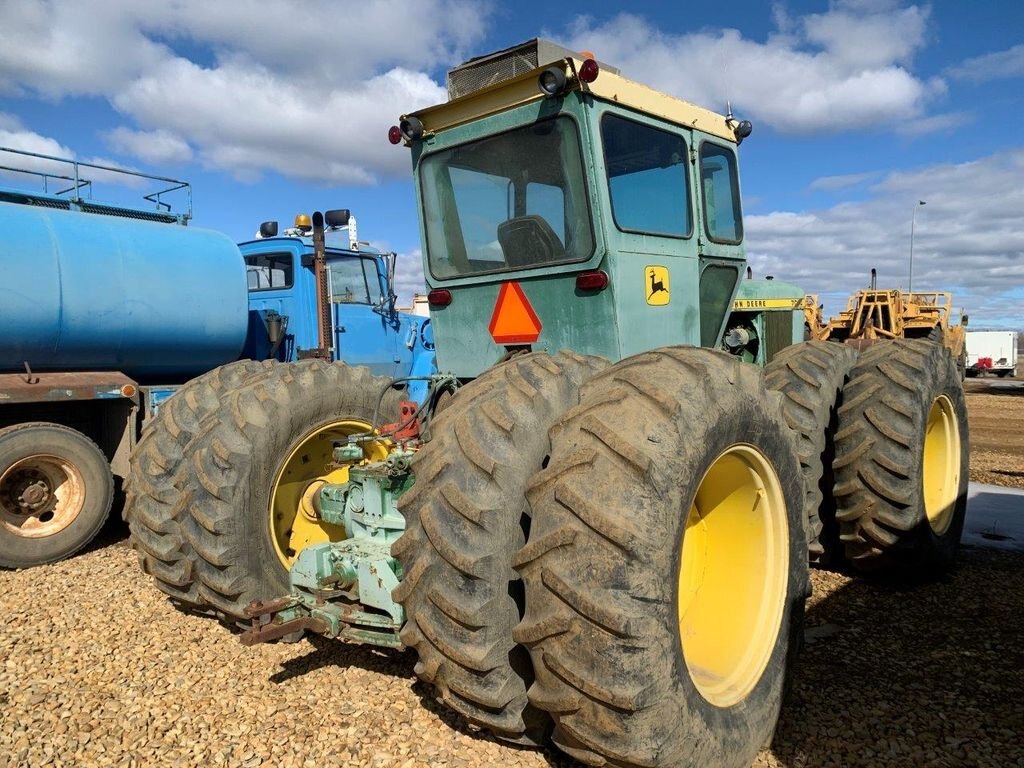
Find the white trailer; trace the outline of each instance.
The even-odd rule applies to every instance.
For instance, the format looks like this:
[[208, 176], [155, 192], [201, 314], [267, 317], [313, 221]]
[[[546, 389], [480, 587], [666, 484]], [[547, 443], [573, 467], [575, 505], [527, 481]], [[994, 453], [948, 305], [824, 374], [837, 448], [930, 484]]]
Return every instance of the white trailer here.
[[992, 373], [1002, 377], [1017, 375], [1018, 346], [1016, 331], [968, 331], [966, 335], [967, 363], [967, 376], [975, 376], [985, 373]]

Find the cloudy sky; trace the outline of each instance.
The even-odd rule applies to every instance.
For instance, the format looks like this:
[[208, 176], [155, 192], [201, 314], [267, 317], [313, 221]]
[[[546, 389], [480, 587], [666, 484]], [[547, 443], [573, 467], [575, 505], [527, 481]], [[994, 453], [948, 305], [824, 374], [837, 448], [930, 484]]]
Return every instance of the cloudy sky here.
[[755, 272], [788, 279], [822, 296], [830, 313], [878, 267], [882, 284], [906, 287], [912, 214], [915, 210], [914, 287], [952, 290], [976, 326], [1024, 327], [1024, 8], [1020, 0], [946, 1], [913, 5], [885, 0], [715, 3], [572, 1], [553, 6], [548, 2], [281, 0], [82, 0], [62, 2], [0, 0], [0, 145], [108, 162], [193, 181], [196, 223], [247, 240], [263, 218], [287, 221], [298, 211], [349, 206], [358, 217], [361, 237], [400, 253], [400, 283], [406, 292], [420, 286], [419, 242], [407, 151], [387, 143], [386, 130], [401, 113], [444, 100], [444, 72], [454, 62], [539, 35], [594, 53], [629, 77], [719, 111], [727, 101], [756, 128], [741, 150], [748, 253]]

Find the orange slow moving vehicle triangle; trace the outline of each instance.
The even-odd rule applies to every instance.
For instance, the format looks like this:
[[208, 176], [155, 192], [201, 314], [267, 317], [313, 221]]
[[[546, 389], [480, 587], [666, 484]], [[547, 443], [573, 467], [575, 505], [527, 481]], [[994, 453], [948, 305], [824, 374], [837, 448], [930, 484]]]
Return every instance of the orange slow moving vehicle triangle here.
[[490, 333], [495, 342], [501, 344], [514, 344], [533, 343], [538, 339], [542, 325], [519, 284], [515, 281], [502, 283], [489, 326]]

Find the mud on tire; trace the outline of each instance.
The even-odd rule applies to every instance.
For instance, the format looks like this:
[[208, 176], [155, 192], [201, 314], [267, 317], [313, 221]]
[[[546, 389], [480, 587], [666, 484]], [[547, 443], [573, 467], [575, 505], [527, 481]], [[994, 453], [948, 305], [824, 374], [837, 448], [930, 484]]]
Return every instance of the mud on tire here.
[[408, 529], [391, 550], [402, 562], [405, 578], [394, 594], [406, 609], [407, 621], [401, 633], [402, 642], [418, 651], [417, 675], [435, 687], [438, 699], [471, 721], [512, 742], [539, 743], [550, 729], [548, 715], [528, 707], [526, 690], [533, 677], [528, 654], [512, 641], [512, 630], [521, 618], [521, 584], [511, 561], [524, 542], [529, 513], [524, 494], [528, 480], [541, 468], [550, 450], [548, 428], [564, 411], [578, 403], [580, 385], [608, 362], [561, 351], [554, 355], [535, 353], [519, 356], [489, 370], [460, 390], [438, 417], [433, 430], [434, 438], [417, 453], [414, 463], [415, 486], [399, 500]]
[[[757, 750], [770, 740], [780, 708], [785, 675], [797, 648], [808, 584], [802, 485], [797, 457], [777, 400], [764, 388], [760, 370], [721, 352], [674, 346], [627, 358], [585, 384], [580, 404], [553, 426], [551, 463], [533, 479], [527, 495], [534, 515], [528, 541], [515, 560], [526, 586], [526, 615], [513, 637], [529, 648], [537, 678], [529, 691], [530, 703], [551, 713], [556, 723], [552, 739], [562, 750], [588, 765], [658, 768], [690, 766], [749, 766]], [[737, 663], [749, 686], [736, 702], [710, 703], [683, 647], [696, 635], [690, 622], [691, 598], [706, 587], [730, 590], [733, 579], [756, 592], [769, 575], [776, 588], [766, 591], [774, 619], [760, 620], [760, 610], [747, 613], [742, 631], [713, 621], [704, 625], [730, 639], [765, 636], [754, 656], [764, 665]], [[743, 554], [744, 546], [700, 546], [719, 508], [701, 495], [707, 489], [713, 499], [740, 498], [725, 519], [746, 519], [765, 500], [775, 525], [764, 527], [775, 547], [762, 565]], [[724, 560], [689, 559], [714, 565], [714, 578], [687, 569], [686, 540], [693, 534], [699, 552], [718, 551]], [[751, 472], [733, 471], [733, 453], [754, 456], [769, 483], [758, 487]], [[701, 666], [702, 654], [693, 654], [694, 669]]]
[[180, 472], [190, 470], [186, 447], [197, 433], [202, 420], [219, 409], [221, 396], [247, 379], [268, 369], [273, 363], [244, 360], [219, 367], [187, 383], [161, 406], [156, 417], [147, 426], [130, 459], [130, 471], [126, 482], [124, 516], [129, 525], [132, 545], [138, 553], [142, 570], [152, 577], [156, 586], [182, 608], [204, 609], [194, 577], [195, 555], [183, 531], [182, 515], [187, 514], [179, 488]]
[[[275, 548], [270, 512], [271, 489], [282, 465], [306, 436], [343, 419], [371, 424], [379, 396], [391, 380], [373, 376], [367, 368], [314, 360], [276, 365], [221, 396], [221, 407], [201, 424], [200, 430], [189, 448], [190, 466], [183, 474], [182, 493], [188, 514], [183, 517], [186, 536], [196, 555], [196, 581], [200, 598], [228, 623], [243, 623], [245, 606], [252, 601], [282, 596], [289, 590], [288, 573]], [[379, 413], [387, 421], [396, 413], [400, 392], [389, 389]]]
[[810, 341], [790, 346], [781, 351], [764, 369], [766, 387], [782, 394], [783, 416], [797, 438], [797, 451], [804, 479], [809, 558], [811, 562], [831, 562], [839, 552], [838, 533], [835, 520], [834, 482], [832, 464], [835, 452], [834, 439], [837, 422], [837, 409], [842, 400], [841, 393], [847, 377], [857, 358], [857, 351], [848, 345], [822, 341]]
[[899, 339], [876, 344], [863, 351], [845, 389], [836, 433], [835, 494], [840, 532], [848, 560], [859, 569], [870, 570], [901, 566], [919, 573], [947, 570], [955, 559], [964, 522], [969, 463], [968, 432], [965, 400], [957, 366], [949, 350], [940, 343], [924, 339]]

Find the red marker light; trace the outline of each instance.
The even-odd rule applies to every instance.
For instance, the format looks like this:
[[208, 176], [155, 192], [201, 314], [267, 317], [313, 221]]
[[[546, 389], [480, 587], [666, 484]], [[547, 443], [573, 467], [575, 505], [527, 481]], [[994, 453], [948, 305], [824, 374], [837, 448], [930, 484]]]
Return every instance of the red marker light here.
[[399, 144], [402, 140], [402, 134], [399, 126], [395, 125], [391, 126], [388, 132], [388, 138], [391, 144], [395, 145]]
[[429, 305], [442, 307], [447, 306], [452, 302], [452, 295], [449, 289], [432, 289], [428, 294], [428, 301]]
[[597, 78], [600, 71], [599, 66], [596, 60], [592, 58], [587, 58], [582, 64], [578, 72], [579, 79], [583, 82], [588, 83], [593, 83]]
[[575, 283], [577, 289], [585, 291], [600, 291], [607, 287], [609, 283], [609, 277], [607, 273], [602, 270], [593, 270], [580, 273], [577, 275]]

